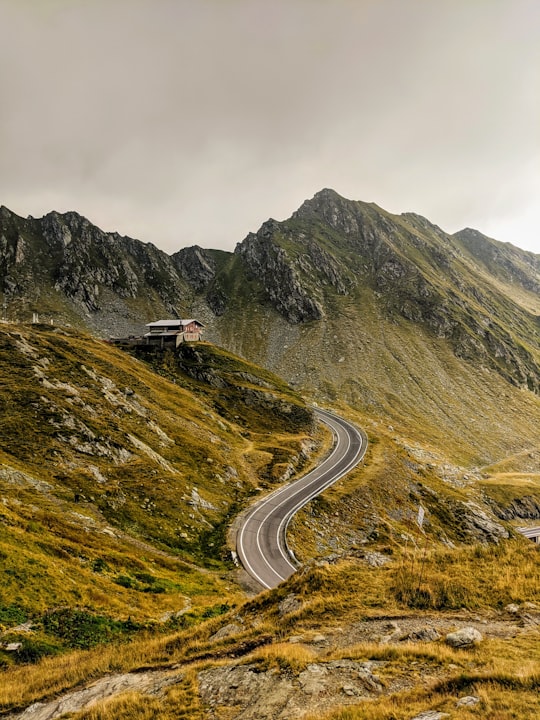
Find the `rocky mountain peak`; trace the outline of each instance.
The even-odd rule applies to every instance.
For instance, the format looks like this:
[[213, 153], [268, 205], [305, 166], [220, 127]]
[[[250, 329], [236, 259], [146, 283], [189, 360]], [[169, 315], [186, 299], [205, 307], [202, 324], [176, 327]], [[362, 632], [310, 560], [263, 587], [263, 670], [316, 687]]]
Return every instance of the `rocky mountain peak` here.
[[281, 225], [271, 218], [262, 225], [261, 229], [256, 233], [250, 233], [242, 243], [238, 244], [235, 250], [235, 254], [241, 256], [250, 276], [260, 281], [272, 305], [291, 323], [297, 323], [320, 319], [323, 313], [321, 305], [306, 290], [302, 285], [296, 268], [290, 262], [286, 252], [280, 245], [277, 237], [281, 229]]
[[467, 227], [459, 231], [454, 234], [455, 236], [460, 238], [464, 240], [477, 238], [480, 239], [488, 239], [487, 237], [477, 230], [473, 228]]
[[14, 214], [6, 207], [4, 205], [0, 205], [0, 218], [3, 220], [7, 220], [11, 218]]
[[115, 237], [121, 237], [116, 233], [106, 233], [83, 216], [74, 211], [69, 211], [65, 213], [60, 213], [53, 211], [42, 217], [41, 222], [45, 230], [45, 234], [52, 243], [60, 239], [66, 245], [66, 238], [71, 237], [75, 239], [78, 244], [86, 244], [95, 242], [100, 243], [106, 242], [111, 240]]
[[191, 246], [180, 250], [170, 257], [183, 278], [197, 291], [201, 291], [208, 286], [215, 276], [216, 270], [216, 264], [210, 252], [198, 246]]
[[467, 253], [475, 262], [498, 278], [522, 286], [525, 290], [540, 295], [540, 255], [517, 248], [511, 244], [497, 241], [472, 228], [465, 228], [452, 236], [459, 244], [463, 251]]
[[[351, 298], [364, 296], [368, 287], [378, 313], [394, 322], [401, 318], [420, 326], [437, 338], [447, 340], [458, 357], [494, 368], [512, 383], [538, 391], [540, 372], [536, 357], [535, 320], [490, 282], [493, 277], [533, 290], [538, 287], [534, 263], [521, 251], [486, 238], [469, 249], [458, 237], [449, 235], [421, 215], [413, 213], [393, 215], [374, 205], [345, 199], [333, 190], [324, 189], [308, 200], [285, 222], [267, 221], [257, 233], [252, 233], [235, 249], [251, 276], [260, 282], [271, 305], [292, 324], [329, 318], [341, 294]], [[515, 342], [515, 318], [523, 313], [522, 324], [527, 342]]]
[[533, 264], [540, 265], [540, 256], [532, 252], [520, 249], [508, 242], [501, 242], [494, 239], [473, 228], [467, 227], [455, 233], [452, 237], [458, 240], [464, 245], [473, 249], [484, 249], [492, 254], [497, 253], [506, 253], [525, 259]]
[[53, 211], [38, 219], [20, 218], [7, 210], [0, 215], [0, 289], [3, 293], [8, 319], [27, 319], [30, 309], [57, 322], [76, 322], [102, 333], [113, 334], [140, 331], [142, 325], [156, 315], [173, 313], [179, 298], [185, 294], [185, 283], [168, 255], [152, 245], [114, 233], [106, 233], [76, 212], [61, 213]]
[[293, 213], [292, 218], [304, 220], [319, 220], [327, 223], [332, 227], [347, 234], [358, 234], [360, 228], [359, 221], [359, 212], [361, 204], [345, 199], [332, 189], [324, 189], [315, 194], [313, 198], [305, 201], [297, 211]]
[[342, 202], [350, 202], [334, 190], [330, 188], [324, 188], [319, 191], [310, 199], [306, 199], [297, 211], [292, 215], [295, 216], [302, 213], [307, 210], [314, 209], [319, 209], [324, 207], [330, 205]]

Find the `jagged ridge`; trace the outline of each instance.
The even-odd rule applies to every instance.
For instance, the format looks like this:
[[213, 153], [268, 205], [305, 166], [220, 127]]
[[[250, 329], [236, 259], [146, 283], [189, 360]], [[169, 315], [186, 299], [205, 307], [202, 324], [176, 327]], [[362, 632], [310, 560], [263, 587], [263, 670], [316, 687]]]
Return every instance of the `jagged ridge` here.
[[[241, 336], [260, 306], [270, 327], [280, 322], [267, 313], [271, 307], [291, 325], [325, 321], [344, 306], [343, 298], [361, 306], [368, 301], [385, 322], [405, 320], [450, 343], [457, 357], [493, 368], [511, 383], [538, 392], [540, 387], [540, 317], [516, 299], [517, 289], [534, 303], [540, 284], [540, 261], [537, 256], [486, 238], [476, 231], [465, 230], [452, 236], [413, 212], [396, 217], [374, 205], [346, 199], [327, 188], [305, 202], [286, 222], [268, 221], [238, 244], [233, 254], [191, 247], [169, 256], [152, 245], [101, 231], [76, 213], [51, 213], [40, 220], [19, 218], [4, 207], [0, 214], [0, 288], [8, 317], [38, 311], [61, 321], [78, 321], [95, 331], [113, 335], [140, 331], [143, 323], [160, 315], [199, 314], [208, 326], [208, 334], [245, 355], [277, 369], [270, 348], [259, 347], [256, 354], [250, 351], [250, 338]], [[228, 329], [232, 322], [236, 337], [232, 340]]]

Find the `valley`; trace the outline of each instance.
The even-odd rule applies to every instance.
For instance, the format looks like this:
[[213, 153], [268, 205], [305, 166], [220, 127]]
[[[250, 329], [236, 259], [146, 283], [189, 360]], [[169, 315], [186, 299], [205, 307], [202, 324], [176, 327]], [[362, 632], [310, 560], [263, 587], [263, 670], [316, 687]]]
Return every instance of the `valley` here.
[[[331, 190], [322, 190], [284, 221], [269, 220], [229, 252], [192, 247], [169, 256], [153, 246], [101, 230], [74, 212], [22, 219], [4, 207], [0, 211], [0, 295], [5, 319], [0, 325], [0, 716], [20, 720], [125, 718], [369, 720], [432, 718], [527, 720], [538, 715], [540, 592], [539, 547], [515, 529], [540, 522], [540, 257], [466, 229], [452, 236], [416, 214], [393, 215], [373, 204], [347, 200]], [[235, 528], [256, 502], [316, 468], [332, 450], [333, 435], [317, 418], [329, 411], [366, 433], [369, 441], [363, 460], [287, 520], [287, 541], [299, 569], [265, 591], [235, 564]], [[168, 317], [197, 318], [204, 326], [203, 341], [162, 347], [135, 340], [124, 344], [110, 340], [143, 334], [146, 323]], [[467, 629], [470, 639], [455, 647], [449, 635]]]

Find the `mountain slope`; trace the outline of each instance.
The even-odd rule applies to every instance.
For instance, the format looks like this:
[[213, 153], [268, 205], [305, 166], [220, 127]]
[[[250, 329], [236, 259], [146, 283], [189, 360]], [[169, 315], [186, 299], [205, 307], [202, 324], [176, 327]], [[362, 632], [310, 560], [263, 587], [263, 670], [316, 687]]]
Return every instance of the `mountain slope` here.
[[540, 317], [538, 313], [539, 257], [468, 230], [452, 236], [416, 214], [393, 215], [372, 204], [347, 200], [331, 190], [322, 190], [284, 222], [270, 220], [238, 245], [234, 254], [188, 247], [169, 257], [152, 246], [101, 231], [75, 213], [51, 214], [39, 220], [19, 218], [4, 208], [0, 213], [0, 284], [6, 316], [40, 311], [42, 317], [75, 323], [106, 335], [140, 333], [146, 321], [177, 313], [200, 318], [205, 324], [207, 338], [280, 374], [290, 382], [321, 399], [351, 403], [369, 415], [384, 418], [410, 434], [450, 446], [449, 451], [476, 464], [493, 463], [537, 445], [538, 395], [540, 383]]
[[[209, 335], [244, 356], [269, 367], [321, 399], [351, 404], [365, 416], [392, 423], [402, 434], [444, 450], [459, 463], [485, 464], [538, 446], [538, 385], [540, 377], [539, 319], [504, 292], [499, 279], [479, 267], [455, 239], [417, 215], [394, 216], [373, 205], [345, 200], [332, 191], [322, 191], [285, 222], [267, 221], [257, 233], [247, 236], [208, 287], [208, 294], [217, 288], [228, 300], [220, 317], [208, 319]], [[536, 270], [532, 265], [527, 282], [534, 282]], [[531, 255], [515, 249], [515, 257]], [[237, 286], [238, 277], [246, 278]]]
[[502, 243], [492, 239], [473, 229], [467, 228], [453, 235], [462, 250], [475, 264], [478, 269], [487, 273], [493, 281], [498, 282], [502, 285], [502, 289], [516, 302], [537, 315], [540, 315], [540, 256], [530, 252], [525, 252], [514, 247], [508, 243]]
[[65, 325], [71, 323], [85, 327], [102, 335], [126, 334], [140, 331], [142, 321], [159, 316], [177, 315], [183, 308], [180, 302], [189, 295], [189, 288], [171, 258], [154, 246], [113, 233], [105, 233], [75, 212], [61, 214], [52, 212], [40, 219], [20, 218], [3, 206], [0, 210], [0, 281], [5, 315], [12, 320], [29, 320], [33, 312], [39, 313], [43, 320]]
[[[191, 608], [194, 617], [239, 598], [239, 593], [225, 577], [232, 566], [224, 537], [230, 520], [261, 487], [270, 487], [307, 462], [314, 448], [313, 414], [304, 403], [281, 379], [216, 347], [199, 343], [197, 350], [186, 347], [175, 353], [155, 350], [145, 363], [88, 335], [48, 326], [0, 325], [0, 509], [2, 577], [0, 592], [0, 664], [14, 658], [2, 652], [3, 642], [25, 642], [26, 658], [72, 642], [81, 647], [131, 632]], [[43, 637], [10, 629], [29, 620], [42, 624]], [[73, 625], [73, 636], [66, 638], [60, 632]], [[53, 614], [64, 607], [62, 618]], [[86, 636], [80, 628], [91, 625]]]
[[[540, 320], [517, 304], [464, 260], [453, 239], [423, 219], [413, 215], [393, 216], [372, 205], [346, 200], [326, 189], [305, 203], [287, 222], [265, 224], [257, 234], [248, 236], [237, 248], [253, 276], [260, 280], [275, 308], [293, 323], [310, 320], [318, 320], [335, 312], [333, 305], [341, 296], [362, 303], [368, 291], [384, 318], [397, 321], [401, 318], [422, 326], [436, 337], [449, 340], [457, 356], [482, 362], [497, 370], [510, 381], [538, 392], [540, 380], [539, 345]], [[530, 267], [531, 288], [535, 276], [540, 280], [540, 270]]]
[[[74, 213], [24, 220], [0, 210], [0, 287], [9, 319], [35, 312], [106, 335], [139, 334], [144, 320], [177, 313], [204, 320], [207, 336], [229, 350], [203, 342], [168, 351], [126, 341], [124, 350], [64, 326], [1, 324], [0, 329], [0, 557], [5, 571], [0, 596], [0, 711], [15, 713], [34, 703], [49, 703], [53, 716], [70, 709], [79, 720], [145, 717], [287, 718], [296, 715], [407, 720], [426, 710], [466, 717], [476, 714], [525, 720], [538, 704], [539, 567], [537, 546], [518, 536], [512, 526], [538, 521], [540, 510], [540, 413], [537, 291], [538, 257], [464, 231], [452, 237], [416, 214], [392, 215], [372, 204], [349, 201], [325, 189], [284, 222], [268, 221], [230, 253], [189, 247], [170, 257], [137, 241], [102, 232]], [[313, 400], [331, 405], [367, 430], [370, 443], [365, 463], [295, 517], [287, 540], [305, 567], [277, 589], [246, 601], [228, 558], [225, 534], [235, 514], [261, 489], [269, 489], [314, 460], [330, 440], [316, 433], [306, 402], [275, 375], [231, 354], [231, 350], [278, 372]], [[447, 632], [471, 625], [485, 637], [478, 645], [454, 650], [443, 641]], [[461, 696], [475, 696], [475, 707], [456, 707]], [[419, 504], [426, 510], [422, 534], [417, 524]], [[80, 698], [104, 700], [86, 709]]]

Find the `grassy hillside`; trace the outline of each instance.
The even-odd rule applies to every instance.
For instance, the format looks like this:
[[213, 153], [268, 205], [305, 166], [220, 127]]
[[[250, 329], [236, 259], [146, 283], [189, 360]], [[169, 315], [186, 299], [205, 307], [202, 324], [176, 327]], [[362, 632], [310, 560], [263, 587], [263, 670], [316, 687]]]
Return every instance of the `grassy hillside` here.
[[[23, 707], [34, 701], [47, 702], [90, 679], [106, 675], [97, 705], [87, 709], [78, 708], [75, 696], [70, 707], [78, 720], [114, 718], [270, 718], [274, 717], [345, 718], [409, 720], [423, 710], [444, 711], [456, 718], [485, 717], [494, 720], [527, 720], [537, 713], [540, 664], [538, 626], [540, 611], [538, 548], [523, 540], [499, 546], [469, 547], [459, 551], [429, 547], [426, 553], [396, 551], [384, 567], [372, 567], [363, 557], [306, 569], [278, 588], [250, 600], [223, 617], [215, 618], [192, 629], [130, 643], [114, 650], [78, 652], [4, 674], [0, 700], [0, 708]], [[444, 640], [446, 634], [464, 626], [475, 627], [483, 638], [469, 648], [451, 648]], [[456, 709], [457, 700], [469, 696], [476, 697], [477, 706]]]
[[[24, 251], [52, 240], [70, 282], [50, 302], [67, 302], [73, 319], [85, 309], [87, 326], [103, 329], [100, 302], [113, 328], [140, 314], [145, 297], [167, 312], [173, 296], [206, 325], [206, 336], [228, 349], [205, 342], [165, 351], [143, 344], [118, 347], [74, 331], [46, 326], [2, 325], [0, 335], [0, 556], [4, 581], [0, 590], [0, 710], [7, 712], [62, 697], [61, 711], [81, 720], [120, 718], [260, 719], [299, 717], [334, 720], [409, 720], [428, 709], [457, 719], [524, 720], [538, 715], [540, 592], [538, 548], [515, 532], [517, 526], [540, 523], [540, 328], [538, 316], [539, 258], [468, 230], [451, 236], [416, 214], [395, 216], [372, 204], [352, 202], [324, 190], [285, 222], [268, 221], [231, 253], [188, 248], [170, 260], [132, 240], [104, 235], [76, 216], [56, 216], [23, 226], [7, 212], [6, 292], [13, 304], [29, 281], [33, 254]], [[310, 409], [293, 388], [354, 421], [369, 434], [365, 462], [301, 511], [291, 523], [288, 540], [303, 568], [275, 590], [248, 599], [237, 583], [226, 535], [234, 516], [255, 497], [311, 462], [328, 448], [330, 436], [314, 428]], [[468, 648], [450, 648], [445, 634], [465, 626], [474, 627], [484, 638]], [[100, 262], [77, 285], [79, 254], [70, 243], [77, 243]], [[130, 266], [100, 279], [111, 258], [127, 254]], [[426, 509], [422, 532], [416, 523], [419, 505]], [[58, 269], [51, 259], [45, 274], [49, 280]], [[96, 706], [84, 705], [93, 692]], [[475, 704], [457, 704], [472, 695]]]
[[[488, 495], [502, 506], [508, 501], [507, 484], [536, 492], [535, 451], [522, 450], [481, 469], [450, 463], [450, 456], [471, 459], [450, 434], [445, 442], [434, 425], [390, 426], [388, 414], [370, 417], [342, 404], [340, 410], [367, 429], [371, 444], [363, 467], [342, 480], [295, 518], [289, 540], [305, 567], [277, 589], [246, 600], [225, 558], [223, 532], [232, 515], [260, 487], [270, 487], [294, 463], [308, 462], [307, 444], [312, 436], [311, 417], [301, 399], [275, 376], [206, 343], [166, 353], [142, 345], [127, 352], [83, 335], [54, 328], [9, 325], [2, 331], [4, 443], [0, 470], [2, 531], [0, 551], [4, 570], [0, 602], [2, 632], [0, 709], [7, 712], [62, 698], [62, 708], [78, 720], [114, 718], [264, 718], [301, 716], [313, 719], [408, 720], [423, 710], [437, 710], [462, 719], [482, 715], [495, 720], [527, 720], [538, 703], [540, 595], [538, 547], [511, 532], [510, 525], [489, 514]], [[480, 631], [484, 639], [470, 648], [454, 649], [445, 644], [445, 635], [466, 625]], [[414, 518], [420, 501], [427, 510], [423, 535]], [[477, 705], [455, 709], [459, 698], [473, 696]], [[530, 401], [532, 394], [516, 390], [511, 402]], [[21, 643], [17, 652], [6, 650], [9, 643]]]
[[330, 311], [320, 320], [298, 325], [283, 323], [270, 308], [260, 308], [245, 320], [242, 309], [228, 315], [219, 334], [220, 340], [233, 350], [268, 366], [322, 402], [349, 404], [376, 422], [392, 425], [399, 434], [424, 444], [443, 447], [457, 464], [485, 465], [538, 446], [539, 398], [534, 393], [517, 388], [480, 363], [467, 362], [457, 357], [447, 340], [434, 338], [428, 330], [405, 321], [386, 317], [372, 294], [359, 291], [359, 297], [335, 297]]
[[538, 256], [491, 240], [471, 230], [451, 236], [414, 213], [396, 216], [374, 205], [346, 200], [328, 189], [308, 201], [285, 222], [269, 221], [240, 244], [233, 258], [220, 261], [206, 295], [218, 289], [225, 299], [219, 317], [210, 317], [204, 297], [195, 308], [208, 324], [208, 336], [239, 354], [269, 368], [322, 403], [340, 404], [345, 413], [353, 408], [361, 422], [372, 424], [375, 431], [389, 427], [401, 446], [419, 446], [453, 465], [476, 470], [538, 451], [540, 355], [540, 327], [536, 304], [540, 280]]
[[[9, 324], [0, 327], [0, 494], [2, 581], [0, 592], [0, 627], [4, 628], [1, 642], [24, 642], [21, 653], [0, 652], [0, 662], [29, 659], [68, 647], [89, 646], [163, 623], [189, 623], [207, 614], [219, 613], [239, 600], [239, 590], [229, 575], [232, 565], [225, 538], [229, 521], [261, 486], [274, 484], [290, 466], [301, 468], [314, 448], [313, 417], [303, 401], [275, 376], [208, 344], [179, 354], [156, 352], [147, 363], [90, 336], [50, 326], [20, 326]], [[30, 621], [37, 623], [33, 633], [14, 629]], [[192, 376], [195, 365], [204, 368], [198, 381]]]

